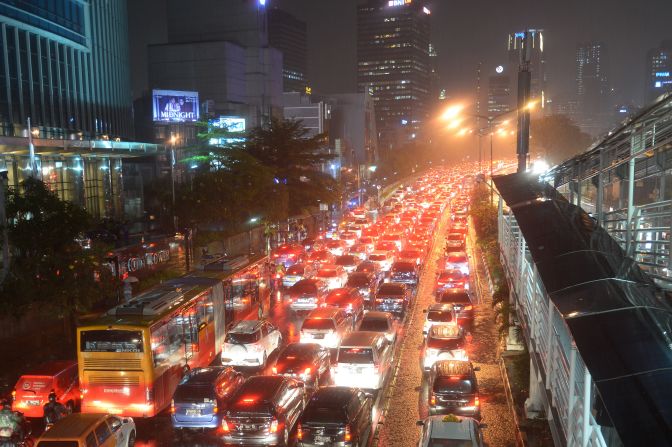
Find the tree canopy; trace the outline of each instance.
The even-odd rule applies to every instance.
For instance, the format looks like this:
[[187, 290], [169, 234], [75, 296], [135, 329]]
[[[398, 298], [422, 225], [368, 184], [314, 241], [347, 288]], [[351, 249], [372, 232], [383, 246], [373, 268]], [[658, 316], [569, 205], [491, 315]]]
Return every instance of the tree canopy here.
[[7, 191], [7, 226], [10, 244], [10, 264], [9, 273], [4, 283], [0, 285], [0, 313], [19, 316], [32, 306], [36, 306], [48, 312], [54, 312], [71, 323], [77, 312], [89, 310], [93, 304], [114, 295], [117, 285], [112, 276], [110, 269], [103, 265], [104, 254], [102, 248], [85, 249], [75, 240], [91, 226], [92, 220], [85, 210], [69, 202], [62, 201], [39, 180], [27, 178], [18, 189]]
[[531, 122], [531, 131], [532, 139], [530, 140], [532, 152], [542, 155], [551, 164], [557, 164], [587, 149], [592, 140], [591, 136], [583, 132], [565, 115], [553, 115], [537, 119]]

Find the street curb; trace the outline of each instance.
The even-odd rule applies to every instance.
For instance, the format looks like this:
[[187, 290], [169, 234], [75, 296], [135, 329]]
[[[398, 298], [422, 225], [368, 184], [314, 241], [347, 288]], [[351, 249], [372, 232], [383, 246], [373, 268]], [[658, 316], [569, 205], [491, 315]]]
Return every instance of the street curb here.
[[499, 362], [500, 372], [504, 385], [507, 402], [510, 410], [513, 414], [514, 421], [516, 429], [515, 431], [516, 439], [516, 443], [518, 447], [527, 447], [527, 440], [525, 435], [522, 431], [521, 433], [519, 416], [514, 404], [507, 370], [503, 358], [500, 353]]

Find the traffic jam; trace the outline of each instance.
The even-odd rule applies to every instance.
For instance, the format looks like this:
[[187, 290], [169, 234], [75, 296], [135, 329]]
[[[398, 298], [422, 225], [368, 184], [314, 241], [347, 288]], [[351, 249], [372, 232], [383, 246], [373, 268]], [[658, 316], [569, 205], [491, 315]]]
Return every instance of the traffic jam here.
[[[400, 368], [421, 368], [429, 416], [401, 429], [416, 431], [420, 446], [449, 445], [482, 446], [477, 366], [473, 366], [468, 356], [477, 297], [471, 292], [470, 258], [467, 254], [468, 212], [473, 178], [453, 169], [435, 169], [396, 190], [377, 207], [351, 209], [320, 234], [273, 249], [264, 267], [273, 269], [270, 281], [258, 281], [256, 287], [269, 290], [266, 310], [223, 326], [228, 309], [217, 275], [182, 278], [169, 292], [152, 291], [112, 310], [98, 322], [78, 329], [78, 361], [52, 365], [23, 376], [15, 386], [13, 408], [34, 419], [46, 416], [42, 408], [52, 388], [68, 415], [49, 424], [36, 442], [37, 447], [82, 446], [246, 445], [351, 446], [379, 445], [377, 433], [389, 405], [385, 391]], [[421, 315], [423, 342], [418, 365], [399, 364], [399, 353], [408, 331], [410, 315]], [[433, 281], [433, 305], [417, 307], [416, 294], [420, 282]], [[429, 254], [440, 250], [436, 276], [425, 274]], [[135, 388], [146, 390], [134, 397]]]

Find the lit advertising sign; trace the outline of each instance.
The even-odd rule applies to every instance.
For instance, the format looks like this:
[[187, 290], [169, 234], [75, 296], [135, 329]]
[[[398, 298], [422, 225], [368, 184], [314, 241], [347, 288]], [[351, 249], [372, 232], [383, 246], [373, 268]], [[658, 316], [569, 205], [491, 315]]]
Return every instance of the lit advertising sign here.
[[406, 4], [409, 4], [413, 1], [411, 0], [389, 0], [388, 2], [388, 6], [391, 7], [393, 7], [402, 6]]
[[670, 76], [670, 72], [656, 72], [655, 75], [655, 77], [668, 77]]
[[[219, 118], [210, 120], [209, 125], [211, 130], [214, 128], [223, 130], [228, 133], [244, 133], [246, 129], [246, 118], [230, 116], [220, 116]], [[226, 138], [211, 138], [209, 141], [209, 145], [224, 146], [244, 142], [246, 138], [238, 137], [230, 137]]]
[[246, 122], [245, 118], [229, 116], [221, 116], [216, 119], [210, 120], [209, 124], [213, 127], [216, 128], [224, 129], [229, 132], [245, 132], [246, 126]]
[[152, 100], [153, 102], [153, 121], [158, 122], [194, 122], [199, 120], [199, 101], [197, 92], [166, 90], [153, 90]]

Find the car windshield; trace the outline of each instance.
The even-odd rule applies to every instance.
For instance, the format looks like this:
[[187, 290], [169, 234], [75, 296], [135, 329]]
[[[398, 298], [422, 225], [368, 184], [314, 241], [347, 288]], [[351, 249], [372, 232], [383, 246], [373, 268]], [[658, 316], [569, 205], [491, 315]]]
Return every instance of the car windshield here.
[[308, 359], [312, 357], [315, 351], [309, 344], [308, 346], [299, 344], [293, 344], [288, 346], [279, 354], [278, 358], [278, 362], [285, 360], [304, 359]]
[[464, 341], [463, 337], [453, 338], [435, 338], [429, 337], [427, 340], [427, 347], [432, 349], [447, 350], [461, 349], [464, 345]]
[[448, 256], [448, 261], [452, 263], [465, 262], [466, 262], [466, 256], [462, 255], [452, 255]]
[[368, 348], [345, 348], [341, 347], [338, 352], [338, 358], [337, 362], [340, 363], [365, 364], [369, 364], [373, 363], [373, 354], [372, 349]]
[[340, 257], [337, 259], [336, 264], [341, 265], [352, 265], [356, 264], [357, 260], [358, 259], [354, 256], [348, 255], [349, 256], [344, 256]]
[[451, 322], [453, 319], [453, 313], [449, 311], [430, 310], [427, 315], [427, 320], [431, 321], [446, 322]]
[[464, 237], [462, 234], [458, 233], [452, 233], [448, 235], [448, 240], [453, 241], [463, 241]]
[[449, 439], [433, 438], [428, 441], [427, 447], [473, 447], [474, 443], [470, 440], [457, 440]]
[[259, 340], [259, 332], [249, 333], [241, 333], [229, 332], [226, 336], [225, 342], [231, 344], [245, 344], [254, 343]]
[[383, 332], [389, 330], [388, 321], [384, 319], [367, 319], [365, 318], [362, 322], [359, 329], [361, 331], [366, 331]]
[[326, 406], [325, 403], [319, 402], [314, 404], [310, 402], [303, 413], [301, 420], [305, 423], [339, 423], [346, 422], [347, 419], [344, 408], [336, 406]]
[[317, 285], [313, 282], [300, 282], [293, 285], [290, 289], [290, 293], [299, 294], [315, 294], [317, 291]]
[[440, 303], [445, 303], [470, 304], [471, 302], [468, 293], [443, 293], [440, 297]]
[[296, 275], [301, 276], [304, 274], [305, 270], [303, 265], [294, 265], [287, 269], [286, 274], [287, 275]]
[[338, 273], [336, 270], [328, 269], [330, 270], [319, 270], [317, 276], [322, 278], [335, 277], [339, 274]]
[[331, 330], [335, 329], [333, 320], [329, 319], [309, 318], [304, 321], [302, 326], [302, 330]]
[[176, 402], [207, 402], [211, 400], [215, 400], [216, 398], [215, 390], [213, 385], [208, 383], [196, 383], [190, 384], [188, 383], [183, 385], [178, 386], [173, 397]]
[[458, 376], [439, 376], [434, 380], [433, 391], [439, 393], [443, 392], [444, 393], [451, 392], [449, 393], [471, 394], [475, 392], [473, 384], [471, 380], [464, 379]]
[[387, 256], [382, 254], [371, 254], [373, 255], [369, 255], [369, 260], [374, 261], [383, 261], [387, 259]]
[[393, 270], [395, 272], [401, 272], [406, 273], [415, 271], [414, 265], [409, 263], [399, 263], [394, 265]]
[[397, 285], [391, 284], [383, 284], [380, 288], [378, 293], [380, 294], [378, 295], [403, 295], [403, 288]]
[[350, 276], [347, 283], [348, 286], [357, 287], [362, 287], [367, 286], [369, 285], [369, 281], [367, 277], [363, 276]]

